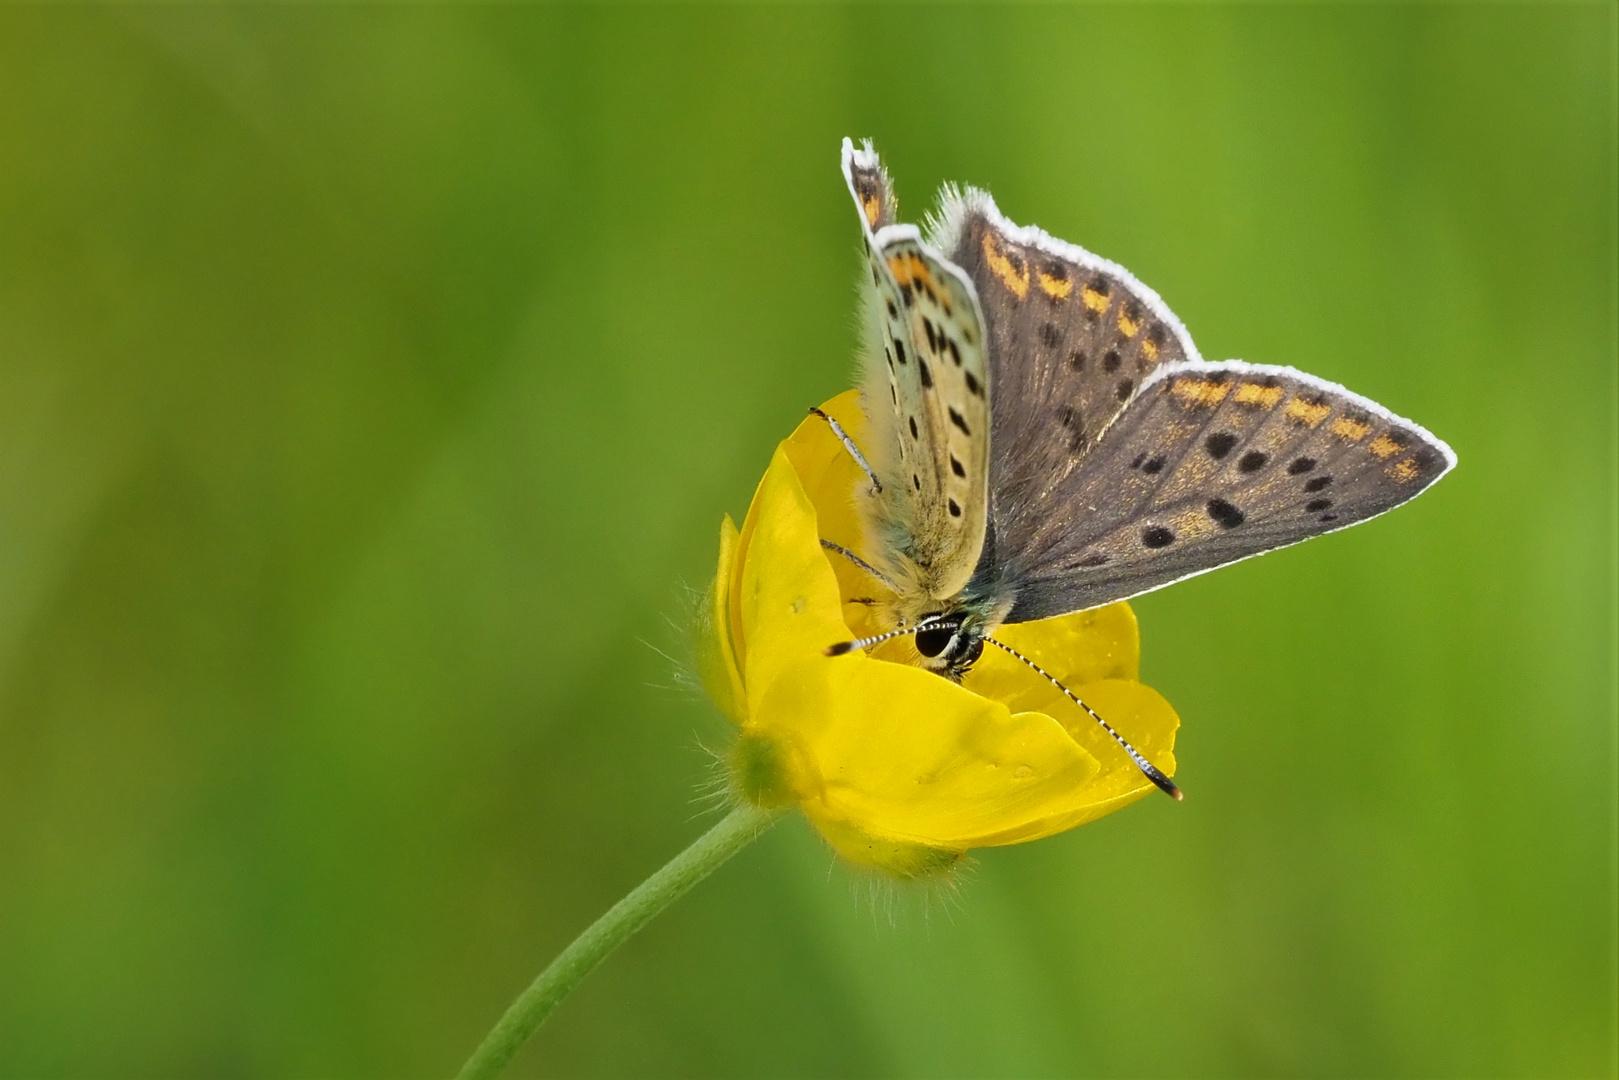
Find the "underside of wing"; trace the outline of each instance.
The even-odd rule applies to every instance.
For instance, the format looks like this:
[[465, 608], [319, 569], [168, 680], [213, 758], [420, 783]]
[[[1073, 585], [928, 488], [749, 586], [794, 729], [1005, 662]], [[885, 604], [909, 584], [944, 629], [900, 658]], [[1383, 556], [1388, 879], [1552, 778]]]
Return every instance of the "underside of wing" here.
[[1289, 368], [1231, 362], [1164, 365], [1148, 378], [1079, 467], [1061, 478], [1043, 501], [1049, 512], [1012, 536], [997, 534], [997, 558], [1012, 568], [1018, 594], [1009, 621], [1028, 621], [1114, 602], [1248, 557], [1365, 521], [1411, 499], [1435, 482], [1456, 463], [1451, 449], [1424, 429], [1345, 389]]
[[940, 600], [954, 596], [967, 583], [979, 559], [985, 533], [990, 443], [990, 393], [983, 326], [974, 289], [966, 275], [923, 241], [916, 227], [892, 223], [895, 204], [891, 187], [873, 150], [844, 142], [844, 171], [861, 220], [866, 252], [864, 398], [875, 441], [867, 451], [883, 487], [879, 502], [889, 563], [897, 556], [903, 565], [887, 567], [923, 594]]

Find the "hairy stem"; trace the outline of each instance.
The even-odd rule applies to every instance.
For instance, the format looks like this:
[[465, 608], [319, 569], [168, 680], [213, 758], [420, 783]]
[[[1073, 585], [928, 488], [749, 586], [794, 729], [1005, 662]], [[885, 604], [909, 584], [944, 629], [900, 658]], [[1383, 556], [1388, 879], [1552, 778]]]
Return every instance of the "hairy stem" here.
[[784, 809], [764, 810], [742, 804], [608, 910], [557, 956], [513, 1003], [459, 1072], [457, 1080], [493, 1080], [557, 1005], [614, 949], [639, 931], [659, 913], [737, 853], [782, 816]]

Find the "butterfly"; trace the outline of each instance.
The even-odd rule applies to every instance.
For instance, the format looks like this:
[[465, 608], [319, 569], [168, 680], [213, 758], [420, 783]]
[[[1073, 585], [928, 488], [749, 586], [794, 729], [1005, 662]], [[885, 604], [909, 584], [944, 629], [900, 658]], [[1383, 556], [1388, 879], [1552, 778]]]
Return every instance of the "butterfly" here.
[[872, 483], [864, 507], [877, 550], [861, 554], [822, 540], [885, 584], [893, 598], [880, 613], [891, 632], [829, 647], [832, 656], [911, 634], [924, 666], [958, 682], [989, 644], [1007, 651], [1053, 683], [1104, 727], [1156, 785], [1179, 798], [1178, 789], [1099, 716], [1037, 663], [991, 636], [998, 627], [1080, 611], [1123, 600], [1231, 563], [1365, 521], [1415, 497], [1456, 465], [1449, 446], [1419, 426], [1335, 384], [1287, 367], [1202, 359], [1183, 325], [1154, 292], [1116, 264], [1002, 216], [986, 191], [946, 187], [925, 231], [898, 221], [892, 183], [869, 142], [844, 141], [841, 160], [864, 239], [862, 401], [872, 439], [863, 452], [833, 420], [826, 418]]

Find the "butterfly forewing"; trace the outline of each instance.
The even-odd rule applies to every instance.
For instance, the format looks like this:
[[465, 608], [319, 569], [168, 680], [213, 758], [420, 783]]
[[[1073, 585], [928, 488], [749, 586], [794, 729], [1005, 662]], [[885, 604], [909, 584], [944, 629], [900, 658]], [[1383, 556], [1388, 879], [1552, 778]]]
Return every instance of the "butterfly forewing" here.
[[866, 406], [877, 434], [872, 459], [883, 485], [884, 513], [900, 555], [910, 563], [917, 589], [938, 600], [956, 595], [971, 577], [983, 546], [987, 508], [990, 402], [983, 329], [973, 288], [965, 275], [922, 242], [914, 226], [881, 224], [893, 216], [894, 197], [874, 154], [845, 145], [845, 170], [863, 225], [867, 258]]
[[1142, 382], [1160, 365], [1199, 358], [1186, 330], [1154, 293], [1117, 265], [1035, 229], [1015, 226], [1001, 216], [987, 193], [969, 190], [964, 196], [947, 192], [934, 234], [939, 246], [973, 279], [983, 312], [995, 393], [991, 477], [998, 542], [1019, 546], [1021, 534], [1042, 526], [1042, 494], [1077, 467]]
[[[1012, 537], [998, 534], [997, 557], [1017, 567], [1020, 587], [1009, 621], [1026, 621], [1110, 603], [1248, 557], [1366, 520], [1414, 497], [1448, 471], [1455, 459], [1448, 446], [1419, 427], [1340, 387], [1287, 368], [1243, 364], [1190, 362], [1165, 366], [1148, 379], [1078, 467], [1054, 480], [1039, 524]], [[1049, 437], [1061, 440], [1065, 434], [1054, 425]]]
[[890, 179], [869, 142], [857, 150], [851, 139], [845, 139], [843, 147], [843, 165], [848, 186], [863, 220], [865, 231], [873, 233], [897, 221], [897, 207]]

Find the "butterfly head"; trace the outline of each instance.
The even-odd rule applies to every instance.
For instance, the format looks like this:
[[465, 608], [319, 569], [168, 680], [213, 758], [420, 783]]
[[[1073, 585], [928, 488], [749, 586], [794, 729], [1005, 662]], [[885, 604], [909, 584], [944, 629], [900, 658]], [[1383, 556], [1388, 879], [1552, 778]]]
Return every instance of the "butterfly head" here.
[[883, 634], [839, 643], [825, 649], [828, 656], [836, 656], [882, 644], [895, 638], [910, 637], [920, 658], [920, 666], [958, 683], [982, 655], [986, 640], [1001, 620], [973, 605], [957, 605], [942, 611], [937, 610], [914, 617], [900, 617], [898, 627]]
[[928, 625], [914, 635], [914, 644], [926, 668], [958, 682], [983, 653], [986, 632], [981, 620], [973, 618], [969, 612], [959, 611], [942, 615], [939, 621]]

